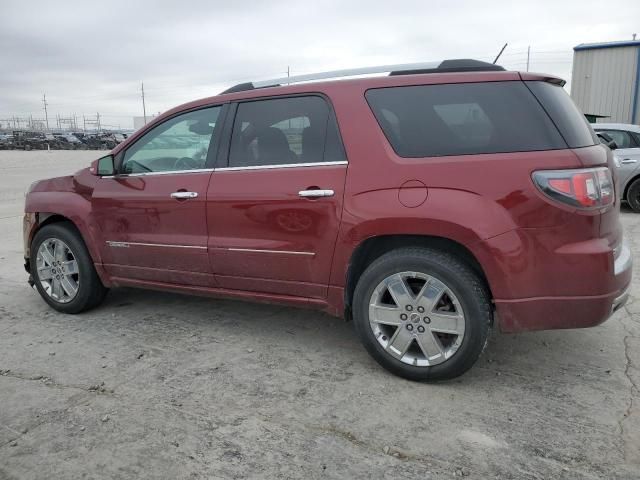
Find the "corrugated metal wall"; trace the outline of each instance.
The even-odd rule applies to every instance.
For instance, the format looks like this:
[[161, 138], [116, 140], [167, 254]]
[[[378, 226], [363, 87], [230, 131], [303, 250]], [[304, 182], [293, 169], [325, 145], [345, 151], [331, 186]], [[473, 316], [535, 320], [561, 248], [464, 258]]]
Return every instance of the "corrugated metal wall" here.
[[[638, 53], [639, 47], [635, 46], [579, 50], [574, 51], [571, 91], [571, 96], [585, 114], [605, 115], [609, 117], [600, 120], [604, 122], [631, 123], [637, 71], [638, 71]], [[640, 116], [636, 113], [636, 122], [640, 121]]]

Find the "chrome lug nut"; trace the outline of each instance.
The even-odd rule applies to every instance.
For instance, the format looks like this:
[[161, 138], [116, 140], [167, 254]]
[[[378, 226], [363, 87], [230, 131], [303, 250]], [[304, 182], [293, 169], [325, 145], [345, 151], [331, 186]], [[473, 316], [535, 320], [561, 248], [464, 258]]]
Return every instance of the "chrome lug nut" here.
[[413, 306], [409, 305], [407, 305], [406, 308], [407, 311], [411, 311], [413, 310]]
[[424, 311], [424, 307], [420, 306], [417, 309], [419, 313], [423, 313]]
[[425, 328], [421, 325], [417, 327], [417, 329], [419, 333], [423, 333], [425, 332]]
[[430, 318], [427, 316], [426, 315], [423, 319], [424, 322], [428, 324], [431, 322]]
[[401, 320], [407, 320], [407, 318], [408, 318], [406, 314], [402, 313], [400, 316]]
[[407, 330], [412, 331], [413, 329], [413, 325], [411, 324], [407, 324], [406, 326]]

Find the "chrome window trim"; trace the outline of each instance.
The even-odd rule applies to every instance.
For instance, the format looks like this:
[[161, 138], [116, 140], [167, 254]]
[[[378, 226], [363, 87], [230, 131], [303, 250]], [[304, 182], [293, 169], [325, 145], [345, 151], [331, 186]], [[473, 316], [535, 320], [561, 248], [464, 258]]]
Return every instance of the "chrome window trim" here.
[[159, 175], [178, 174], [203, 173], [207, 172], [226, 171], [256, 170], [269, 169], [289, 168], [302, 167], [327, 166], [348, 165], [348, 161], [334, 161], [330, 162], [320, 162], [302, 163], [288, 164], [266, 165], [245, 166], [237, 167], [225, 167], [187, 170], [177, 170], [153, 172], [146, 172], [127, 174], [121, 174], [99, 177], [104, 179], [111, 178], [125, 178], [130, 177], [153, 176]]
[[99, 178], [118, 178], [129, 177], [152, 176], [160, 175], [177, 174], [182, 174], [199, 173], [212, 172], [216, 169], [212, 168], [206, 168], [202, 169], [180, 170], [161, 171], [155, 172], [145, 172], [126, 174], [119, 174], [107, 176], [102, 176]]
[[314, 252], [295, 251], [277, 250], [262, 249], [240, 248], [227, 248], [228, 251], [241, 252], [261, 253], [284, 254], [296, 255], [315, 256]]
[[288, 164], [266, 165], [245, 166], [233, 167], [225, 167], [215, 168], [214, 171], [230, 171], [253, 170], [271, 169], [288, 168], [303, 167], [326, 166], [347, 165], [349, 161], [334, 161], [330, 162], [322, 162], [302, 163]]
[[143, 243], [135, 242], [106, 241], [107, 245], [111, 247], [118, 247], [127, 248], [130, 246], [144, 246], [155, 247], [178, 248], [196, 249], [203, 250], [207, 250], [206, 246], [179, 245], [169, 244]]

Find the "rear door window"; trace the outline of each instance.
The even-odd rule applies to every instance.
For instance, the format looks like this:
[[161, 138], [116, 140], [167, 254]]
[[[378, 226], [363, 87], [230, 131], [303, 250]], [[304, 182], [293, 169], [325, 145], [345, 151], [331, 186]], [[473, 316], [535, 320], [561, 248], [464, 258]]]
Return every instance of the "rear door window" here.
[[567, 148], [567, 145], [547, 114], [522, 81], [430, 85], [386, 88], [370, 90], [365, 94], [377, 120], [396, 153], [403, 157], [423, 157], [544, 150]]
[[233, 128], [229, 158], [229, 167], [247, 167], [289, 165], [342, 161], [346, 159], [333, 114], [325, 100], [318, 96], [303, 96], [243, 102], [239, 103]]

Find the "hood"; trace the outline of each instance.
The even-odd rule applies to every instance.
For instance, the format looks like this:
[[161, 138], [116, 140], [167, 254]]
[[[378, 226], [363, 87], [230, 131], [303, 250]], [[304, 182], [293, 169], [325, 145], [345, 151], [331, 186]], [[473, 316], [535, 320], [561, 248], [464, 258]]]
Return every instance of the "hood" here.
[[93, 189], [97, 177], [89, 172], [89, 168], [84, 168], [71, 175], [63, 176], [40, 180], [33, 182], [27, 191], [27, 195], [32, 193], [45, 192], [73, 192], [83, 194], [90, 193]]

